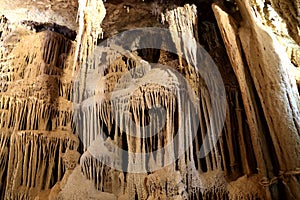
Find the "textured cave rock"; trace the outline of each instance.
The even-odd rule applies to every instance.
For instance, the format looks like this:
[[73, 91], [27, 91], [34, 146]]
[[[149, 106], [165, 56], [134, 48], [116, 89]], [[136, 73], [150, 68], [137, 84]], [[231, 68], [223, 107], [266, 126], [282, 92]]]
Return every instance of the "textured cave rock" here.
[[72, 41], [57, 33], [49, 31], [40, 32], [36, 33], [25, 26], [21, 25], [13, 25], [6, 19], [2, 17], [1, 38], [1, 104], [0, 102], [1, 111], [1, 198], [6, 199], [33, 199], [40, 191], [49, 189], [62, 179], [67, 165], [63, 161], [63, 155], [68, 150], [77, 151], [79, 144], [79, 140], [73, 133], [71, 128], [72, 118], [72, 79], [70, 72], [72, 73], [72, 60], [67, 56], [73, 52], [73, 46]]
[[[3, 0], [0, 5], [0, 53], [0, 199], [201, 199], [299, 199], [300, 137], [299, 97], [300, 73], [298, 69], [300, 63], [299, 30], [299, 1], [270, 0], [236, 1], [129, 1], [114, 0], [100, 1], [93, 0], [43, 1], [13, 1]], [[198, 42], [205, 49], [215, 62], [224, 83], [226, 95], [219, 97], [226, 99], [226, 110], [217, 105], [217, 114], [212, 111], [214, 104], [209, 93], [209, 84], [217, 91], [222, 91], [222, 85], [214, 85], [217, 74], [206, 74], [211, 82], [206, 82], [194, 66], [195, 61], [203, 69], [212, 65], [210, 59], [196, 60]], [[123, 31], [145, 27], [155, 27], [170, 30], [170, 36], [152, 40], [151, 31], [142, 31], [137, 35], [127, 36]], [[128, 45], [134, 50], [145, 40], [149, 46], [154, 44], [162, 49], [150, 48], [123, 52], [122, 41], [135, 41]], [[151, 120], [159, 120], [152, 112], [155, 107], [155, 115], [164, 116], [166, 120], [163, 128], [151, 126]], [[167, 146], [175, 137], [178, 132], [178, 142], [165, 151], [156, 151]], [[162, 50], [171, 41], [176, 53]], [[225, 118], [224, 127], [214, 127], [222, 119], [222, 112]], [[105, 42], [117, 34], [120, 40], [115, 42]], [[200, 157], [202, 143], [205, 151], [212, 150]], [[189, 35], [189, 40], [180, 40], [180, 35]], [[124, 153], [120, 149], [141, 154]], [[162, 120], [153, 125], [164, 124]], [[147, 133], [153, 136], [143, 138]]]
[[5, 15], [11, 22], [17, 23], [23, 20], [27, 21], [31, 21], [43, 23], [56, 23], [62, 26], [66, 26], [74, 30], [77, 28], [76, 17], [78, 6], [78, 1], [74, 0], [56, 0], [54, 1], [50, 0], [34, 1], [30, 0], [22, 1], [16, 1], [4, 0], [0, 2], [0, 8], [1, 14]]

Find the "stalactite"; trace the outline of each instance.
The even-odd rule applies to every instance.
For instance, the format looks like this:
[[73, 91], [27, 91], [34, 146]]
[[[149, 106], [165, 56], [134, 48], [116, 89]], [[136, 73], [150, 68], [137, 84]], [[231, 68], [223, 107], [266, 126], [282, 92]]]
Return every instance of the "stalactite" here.
[[[11, 135], [10, 144], [8, 170], [7, 184], [6, 188], [5, 197], [7, 199], [16, 199], [19, 194], [29, 194], [29, 188], [48, 189], [52, 187], [56, 182], [62, 178], [61, 175], [65, 172], [65, 167], [61, 161], [63, 154], [67, 149], [72, 150], [77, 150], [79, 144], [76, 136], [69, 132], [63, 131], [48, 132], [36, 131], [16, 131]], [[27, 188], [27, 190], [21, 189], [22, 187]]]
[[11, 133], [6, 130], [8, 129], [0, 129], [0, 168], [1, 169], [0, 172], [0, 198], [4, 198], [5, 191], [6, 185], [6, 181], [7, 167], [9, 159], [9, 151], [10, 135]]
[[111, 192], [116, 191], [119, 186], [120, 182], [116, 179], [114, 179], [114, 173], [120, 174], [118, 176], [118, 177], [122, 174], [124, 173], [122, 172], [118, 172], [108, 166], [107, 167], [104, 163], [108, 162], [112, 162], [109, 157], [104, 155], [100, 156], [91, 155], [89, 152], [85, 152], [81, 157], [80, 161], [81, 165], [81, 169], [84, 174], [85, 174], [87, 178], [93, 180], [96, 188], [101, 191]]
[[[195, 5], [191, 5], [187, 4], [183, 7], [180, 7], [176, 9], [168, 11], [165, 16], [167, 21], [169, 25], [169, 29], [171, 30], [171, 34], [176, 47], [177, 52], [179, 56], [179, 64], [181, 69], [183, 68], [182, 57], [185, 54], [184, 58], [187, 59], [188, 64], [196, 63], [198, 62], [194, 59], [197, 59], [196, 53], [194, 50], [196, 49], [191, 49], [191, 47], [195, 47], [195, 42], [198, 41], [197, 18], [197, 9]], [[182, 33], [185, 35], [190, 37], [188, 43], [183, 42], [184, 44], [180, 44], [180, 38]], [[194, 60], [189, 60], [189, 58], [193, 59]]]
[[77, 17], [79, 21], [79, 28], [77, 38], [77, 46], [75, 51], [73, 67], [73, 75], [75, 75], [80, 71], [78, 74], [80, 80], [79, 83], [80, 86], [79, 93], [75, 93], [79, 97], [75, 97], [75, 101], [81, 102], [83, 97], [82, 97], [85, 85], [86, 70], [91, 67], [92, 59], [94, 58], [94, 54], [95, 46], [102, 32], [101, 23], [105, 17], [106, 11], [102, 1], [84, 0], [79, 1], [78, 15]]
[[[16, 27], [10, 27], [5, 18], [0, 17], [0, 198], [13, 199], [32, 199], [39, 191], [50, 188], [73, 170], [78, 161], [78, 137], [72, 133], [76, 131], [82, 139], [84, 153], [80, 160], [81, 171], [89, 179], [93, 180], [96, 190], [113, 193], [120, 199], [257, 199], [271, 198], [265, 189], [274, 191], [278, 183], [291, 184], [291, 188], [297, 188], [299, 171], [296, 167], [297, 159], [291, 167], [285, 166], [284, 160], [290, 157], [279, 149], [286, 140], [277, 141], [276, 130], [265, 131], [264, 116], [272, 129], [272, 116], [267, 114], [269, 110], [263, 105], [264, 113], [260, 111], [259, 99], [269, 99], [262, 92], [256, 79], [250, 77], [255, 69], [249, 60], [249, 37], [240, 43], [237, 24], [214, 5], [214, 10], [225, 46], [237, 80], [230, 80], [226, 88], [227, 110], [223, 132], [217, 125], [226, 111], [212, 101], [211, 86], [219, 92], [220, 86], [215, 83], [216, 75], [205, 72], [212, 64], [209, 59], [197, 60], [197, 42], [204, 41], [211, 56], [216, 57], [223, 78], [231, 79], [233, 73], [226, 71], [230, 66], [227, 62], [215, 21], [205, 21], [198, 25], [199, 13], [203, 16], [195, 5], [171, 6], [162, 14], [164, 6], [157, 3], [153, 4], [152, 12], [158, 20], [159, 14], [164, 25], [171, 31], [171, 38], [161, 38], [159, 45], [163, 46], [171, 39], [175, 47], [177, 56], [171, 56], [162, 50], [146, 49], [122, 55], [115, 52], [122, 49], [117, 42], [104, 46], [97, 46], [97, 42], [103, 35], [101, 24], [106, 12], [102, 1], [88, 0], [79, 0], [78, 20], [79, 24], [76, 47], [72, 41], [51, 29], [36, 33]], [[127, 15], [135, 14], [137, 8], [126, 5]], [[289, 105], [297, 111], [298, 102], [294, 103], [289, 95]], [[170, 67], [153, 66], [150, 62], [163, 62]], [[144, 38], [137, 36], [133, 46], [137, 47]], [[237, 1], [242, 13], [245, 17], [244, 3]], [[270, 158], [270, 152], [274, 145], [277, 156]], [[240, 35], [246, 35], [245, 27], [240, 30]], [[198, 36], [198, 27], [206, 30]], [[258, 33], [260, 29], [252, 29], [251, 34]], [[294, 130], [299, 129], [296, 117]], [[269, 134], [275, 143], [269, 144]], [[288, 89], [295, 90], [292, 82]], [[263, 46], [256, 46], [259, 51]], [[189, 36], [182, 40], [181, 36]], [[107, 68], [102, 63], [108, 63]], [[32, 44], [29, 50], [28, 43]], [[128, 38], [120, 38], [124, 41]]]
[[[0, 161], [1, 166], [0, 175], [1, 198], [8, 199], [33, 199], [41, 189], [50, 189], [56, 182], [61, 180], [66, 170], [70, 166], [65, 166], [62, 161], [64, 153], [68, 150], [77, 151], [79, 144], [77, 136], [72, 133], [71, 127], [71, 123], [73, 119], [71, 98], [72, 96], [72, 77], [67, 74], [73, 73], [69, 54], [73, 52], [73, 42], [59, 34], [47, 30], [39, 33], [30, 32], [22, 26], [18, 26], [11, 30], [2, 30], [1, 39], [1, 44], [4, 40], [4, 45], [11, 45], [4, 51], [6, 60], [0, 59], [0, 66], [1, 74], [0, 81], [5, 83], [5, 88], [0, 90], [1, 97], [0, 100], [0, 131]], [[12, 33], [17, 36], [18, 40], [8, 40]], [[28, 44], [32, 45], [28, 49]]]
[[[166, 18], [172, 32], [172, 38], [178, 53], [182, 55], [181, 67], [179, 70], [173, 63], [170, 69], [154, 68], [147, 64], [141, 67], [139, 66], [140, 60], [139, 56], [117, 54], [113, 52], [120, 47], [111, 45], [110, 47], [96, 47], [95, 51], [99, 52], [100, 58], [96, 58], [93, 63], [84, 66], [89, 71], [80, 71], [78, 76], [95, 77], [101, 77], [97, 85], [92, 87], [89, 81], [82, 89], [80, 84], [75, 84], [74, 90], [79, 91], [81, 107], [77, 111], [80, 121], [79, 125], [86, 150], [81, 159], [81, 168], [86, 177], [93, 180], [97, 189], [104, 191], [111, 191], [121, 198], [155, 199], [160, 195], [169, 199], [177, 197], [184, 199], [228, 199], [228, 188], [224, 175], [234, 180], [242, 175], [241, 170], [247, 170], [247, 165], [240, 162], [246, 155], [240, 153], [240, 149], [244, 148], [245, 143], [236, 141], [239, 137], [244, 141], [243, 135], [237, 136], [236, 132], [243, 134], [246, 122], [240, 119], [244, 114], [243, 105], [240, 101], [240, 95], [239, 90], [230, 86], [225, 89], [228, 94], [228, 111], [223, 135], [217, 135], [217, 131], [222, 128], [216, 126], [224, 109], [218, 107], [215, 114], [211, 108], [216, 105], [211, 100], [207, 85], [198, 73], [197, 69], [192, 64], [196, 62], [197, 53], [195, 47], [197, 39], [197, 14], [194, 6], [187, 5], [183, 7], [169, 11]], [[122, 177], [124, 188], [121, 192], [110, 185], [110, 178], [115, 176], [112, 168], [123, 166], [129, 171], [124, 178], [123, 172], [118, 174]], [[177, 174], [181, 177], [179, 182], [165, 178], [162, 174], [158, 175], [156, 170], [169, 164], [169, 171], [164, 174]], [[184, 29], [193, 39], [192, 43], [180, 43], [176, 34]], [[167, 117], [165, 123], [152, 116], [150, 112], [156, 105], [160, 105], [163, 111], [157, 109], [155, 114]], [[211, 87], [217, 88], [220, 87], [211, 81], [215, 79], [213, 74], [205, 73]], [[97, 69], [102, 58], [109, 63], [108, 67], [104, 70]], [[178, 135], [178, 140], [168, 149], [163, 152], [156, 151], [167, 146], [169, 142], [173, 143]], [[125, 149], [132, 153], [146, 153], [149, 155], [129, 154], [122, 154], [119, 149]], [[199, 64], [207, 67], [211, 64], [209, 60], [200, 60]], [[184, 84], [179, 81], [178, 70], [187, 80]], [[203, 145], [205, 156], [198, 159], [201, 145]], [[212, 36], [207, 35], [208, 42], [217, 36], [215, 27]], [[208, 177], [218, 177], [217, 180], [205, 181]], [[218, 42], [217, 46], [211, 45], [211, 51], [221, 46]], [[187, 89], [185, 84], [191, 85], [192, 93]], [[149, 175], [134, 173], [148, 171]], [[254, 171], [255, 163], [248, 170]], [[199, 107], [192, 102], [200, 102]], [[154, 136], [147, 138], [143, 138], [149, 134]], [[188, 116], [195, 116], [190, 121]], [[176, 163], [168, 163], [173, 159]], [[252, 154], [252, 148], [247, 153]], [[198, 133], [194, 139], [194, 132]], [[180, 155], [179, 160], [174, 159]], [[133, 82], [136, 87], [131, 87]], [[191, 58], [185, 61], [185, 57]], [[156, 80], [160, 84], [154, 84]], [[97, 137], [103, 138], [99, 141]], [[220, 171], [225, 170], [225, 174]], [[146, 185], [141, 183], [146, 181]]]

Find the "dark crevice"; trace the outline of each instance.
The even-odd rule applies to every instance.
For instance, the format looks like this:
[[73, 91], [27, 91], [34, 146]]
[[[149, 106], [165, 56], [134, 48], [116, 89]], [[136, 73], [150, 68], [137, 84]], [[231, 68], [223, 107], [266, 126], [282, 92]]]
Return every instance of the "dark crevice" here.
[[36, 32], [40, 32], [48, 30], [49, 31], [55, 32], [63, 35], [67, 38], [73, 41], [75, 40], [76, 36], [76, 31], [69, 29], [68, 27], [59, 25], [54, 23], [41, 23], [33, 21], [22, 21], [21, 24], [26, 26], [31, 28], [29, 29], [32, 30]]

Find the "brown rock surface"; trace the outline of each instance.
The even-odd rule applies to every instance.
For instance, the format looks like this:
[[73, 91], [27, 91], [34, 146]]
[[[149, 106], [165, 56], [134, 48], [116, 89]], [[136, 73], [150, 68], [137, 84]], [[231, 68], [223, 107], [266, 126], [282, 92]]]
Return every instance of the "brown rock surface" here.
[[[183, 1], [61, 0], [21, 1], [1, 0], [0, 5], [0, 45], [0, 199], [224, 199], [299, 199], [300, 156], [299, 73], [300, 56], [299, 23], [299, 0], [253, 0]], [[148, 29], [128, 35], [123, 31], [146, 27], [165, 28], [160, 30], [170, 30], [169, 34], [154, 38], [155, 29]], [[226, 109], [213, 99], [214, 95], [225, 100]], [[208, 52], [199, 59], [200, 46]], [[145, 41], [149, 48], [138, 49]], [[208, 54], [217, 66], [214, 69]], [[171, 45], [173, 51], [163, 49]], [[219, 125], [224, 116], [224, 124]]]

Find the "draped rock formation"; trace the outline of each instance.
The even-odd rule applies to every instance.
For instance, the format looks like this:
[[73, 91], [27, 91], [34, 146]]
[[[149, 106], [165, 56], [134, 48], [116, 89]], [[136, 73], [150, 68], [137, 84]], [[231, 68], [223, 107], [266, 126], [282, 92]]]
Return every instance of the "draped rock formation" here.
[[205, 199], [299, 199], [300, 140], [299, 93], [300, 73], [298, 69], [300, 63], [299, 30], [299, 1], [273, 0], [164, 1], [79, 0], [29, 1], [16, 1], [2, 0], [0, 4], [0, 120], [0, 199]]

